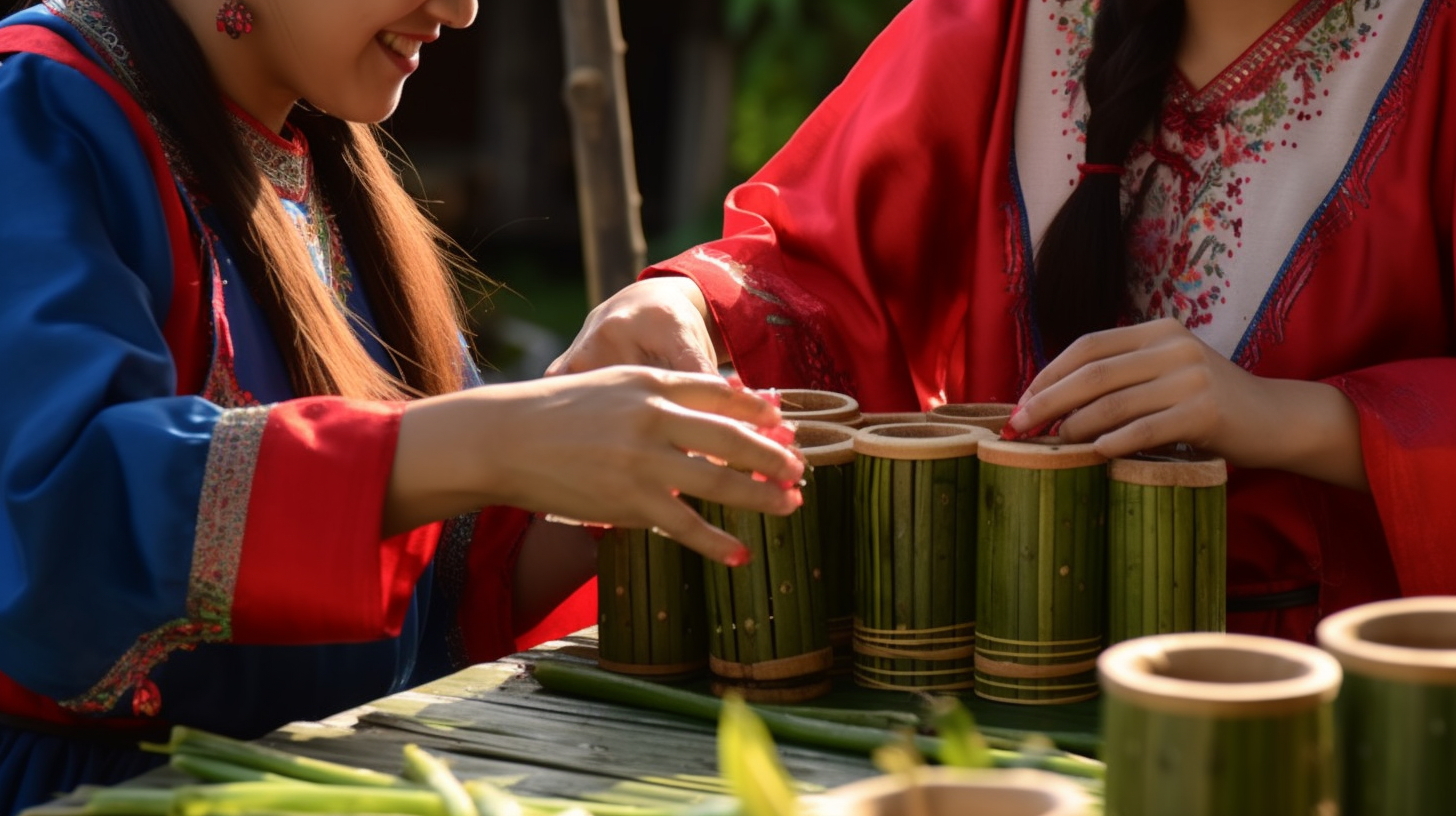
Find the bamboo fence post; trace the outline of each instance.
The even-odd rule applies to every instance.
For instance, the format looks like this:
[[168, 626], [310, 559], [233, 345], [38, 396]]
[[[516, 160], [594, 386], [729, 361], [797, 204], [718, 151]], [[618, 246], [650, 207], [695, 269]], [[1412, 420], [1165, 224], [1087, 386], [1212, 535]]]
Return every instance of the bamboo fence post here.
[[682, 545], [646, 530], [609, 529], [598, 544], [599, 665], [606, 670], [666, 681], [689, 678], [701, 672], [707, 664], [707, 629], [703, 582], [703, 558]]
[[856, 471], [852, 429], [826, 422], [802, 421], [797, 423], [796, 441], [808, 464], [802, 494], [804, 498], [803, 512], [813, 519], [822, 555], [822, 575], [813, 576], [822, 583], [829, 641], [834, 654], [833, 674], [851, 673], [853, 660], [852, 637], [856, 590], [856, 577], [854, 572]]
[[1029, 704], [1072, 703], [1097, 696], [1095, 661], [1104, 645], [1106, 618], [1106, 461], [1089, 445], [1062, 444], [1053, 439], [1024, 442], [997, 440], [980, 445], [981, 506], [977, 548], [980, 563], [977, 570], [976, 695], [996, 701]]
[[1333, 702], [1341, 686], [1341, 668], [1333, 658], [1312, 646], [1272, 638], [1214, 633], [1183, 633], [1139, 638], [1110, 647], [1098, 661], [1104, 701], [1105, 816], [1249, 816], [1322, 816], [1337, 813]]
[[638, 187], [624, 66], [626, 46], [621, 30], [618, 0], [559, 0], [564, 34], [565, 78], [564, 97], [572, 127], [575, 170], [589, 305], [597, 304], [631, 282], [646, 264], [646, 244], [640, 217], [641, 199]]
[[994, 438], [985, 428], [921, 422], [863, 428], [855, 435], [856, 469], [856, 598], [853, 645], [856, 683], [873, 689], [960, 690], [971, 688], [975, 619], [975, 500], [978, 472], [974, 465], [978, 446]]
[[803, 421], [827, 422], [856, 428], [862, 422], [859, 404], [853, 397], [833, 392], [808, 389], [778, 389], [781, 412], [785, 420], [798, 422]]
[[1011, 403], [957, 403], [937, 406], [930, 410], [927, 417], [928, 421], [971, 425], [988, 429], [998, 435], [1010, 417], [1015, 405]]
[[1173, 453], [1116, 459], [1108, 464], [1108, 641], [1114, 643], [1140, 636], [1185, 631], [1224, 631], [1225, 619], [1227, 463], [1216, 457]]
[[1322, 621], [1317, 629], [1318, 644], [1340, 661], [1346, 677], [1336, 704], [1337, 737], [1341, 762], [1341, 812], [1347, 816], [1410, 816], [1451, 813], [1456, 799], [1456, 669], [1456, 597], [1411, 597], [1365, 604], [1335, 614]]

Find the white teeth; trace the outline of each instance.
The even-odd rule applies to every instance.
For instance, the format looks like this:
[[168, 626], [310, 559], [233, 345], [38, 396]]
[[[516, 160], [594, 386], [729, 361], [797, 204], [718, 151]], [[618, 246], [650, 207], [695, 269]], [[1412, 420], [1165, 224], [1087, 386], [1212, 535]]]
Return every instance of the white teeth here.
[[383, 32], [379, 38], [381, 42], [394, 52], [407, 59], [412, 59], [420, 53], [423, 43], [418, 40], [400, 36], [391, 32]]

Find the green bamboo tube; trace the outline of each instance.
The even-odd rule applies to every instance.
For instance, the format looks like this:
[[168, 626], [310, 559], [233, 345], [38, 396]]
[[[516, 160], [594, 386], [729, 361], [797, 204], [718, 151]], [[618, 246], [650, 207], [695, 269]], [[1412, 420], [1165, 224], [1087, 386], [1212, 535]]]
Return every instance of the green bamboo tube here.
[[667, 681], [684, 679], [700, 673], [707, 664], [707, 630], [704, 600], [702, 557], [671, 540], [646, 530], [610, 529], [598, 543], [599, 666], [611, 671]]
[[1112, 460], [1108, 465], [1108, 641], [1112, 643], [1147, 635], [1186, 631], [1223, 631], [1225, 622], [1226, 500], [1227, 465], [1219, 458], [1195, 453], [1169, 453]]
[[879, 775], [834, 788], [814, 798], [813, 813], [841, 816], [933, 816], [965, 814], [969, 816], [1091, 816], [1097, 812], [1093, 799], [1082, 786], [1064, 776], [1032, 769], [973, 769], [942, 767], [921, 767], [905, 773]]
[[1341, 812], [1350, 816], [1416, 816], [1420, 814], [1450, 814], [1456, 805], [1456, 701], [1456, 597], [1412, 597], [1362, 605], [1332, 615], [1320, 623], [1317, 631], [1318, 643], [1341, 663], [1346, 677], [1336, 704], [1337, 738], [1341, 763]]
[[721, 695], [732, 689], [753, 702], [798, 702], [818, 697], [833, 688], [829, 676], [833, 663], [828, 624], [828, 587], [823, 579], [825, 558], [816, 509], [808, 504], [811, 493], [806, 484], [805, 505], [787, 518], [705, 502], [703, 518], [741, 540], [753, 555], [750, 563], [732, 569], [716, 562], [704, 562], [709, 631], [708, 648], [713, 691]]
[[984, 428], [997, 434], [1001, 432], [1015, 406], [1011, 403], [957, 403], [937, 406], [929, 411], [927, 417], [928, 421], [971, 425]]
[[856, 479], [852, 429], [830, 423], [800, 421], [797, 428], [796, 443], [808, 465], [802, 490], [807, 537], [819, 540], [821, 559], [820, 571], [810, 577], [822, 583], [824, 590], [820, 595], [825, 603], [829, 640], [834, 656], [833, 674], [851, 673], [853, 660], [852, 639], [855, 591], [854, 558], [855, 536], [855, 499]]
[[1071, 703], [1097, 696], [1095, 662], [1105, 638], [1106, 461], [1088, 445], [1063, 444], [1055, 440], [1012, 442], [997, 439], [982, 444], [980, 453], [981, 507], [977, 541], [978, 575], [975, 669], [977, 694], [990, 700], [1029, 704]]
[[1265, 637], [1200, 632], [1150, 636], [1124, 642], [1108, 649], [1098, 661], [1104, 701], [1105, 816], [1276, 816], [1326, 816], [1337, 813], [1333, 702], [1340, 689], [1341, 668], [1333, 658], [1312, 646]]
[[856, 428], [862, 419], [859, 403], [853, 397], [835, 392], [807, 389], [778, 389], [781, 413], [784, 419], [796, 422], [805, 421], [827, 422]]
[[994, 438], [986, 429], [940, 423], [920, 422], [864, 427], [853, 438], [856, 460], [856, 598], [853, 645], [855, 681], [863, 686], [882, 689], [959, 690], [971, 688], [975, 619], [974, 537], [978, 470], [975, 458], [978, 446]]

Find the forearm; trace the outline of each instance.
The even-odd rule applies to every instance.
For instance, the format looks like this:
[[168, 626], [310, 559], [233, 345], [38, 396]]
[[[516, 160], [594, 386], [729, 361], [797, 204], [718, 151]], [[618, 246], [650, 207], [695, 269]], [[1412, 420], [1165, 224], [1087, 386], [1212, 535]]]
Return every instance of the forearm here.
[[1275, 408], [1269, 428], [1261, 441], [1263, 449], [1250, 451], [1246, 465], [1276, 468], [1359, 491], [1369, 491], [1361, 444], [1359, 417], [1353, 402], [1335, 387], [1324, 383], [1293, 380], [1265, 380], [1266, 397]]

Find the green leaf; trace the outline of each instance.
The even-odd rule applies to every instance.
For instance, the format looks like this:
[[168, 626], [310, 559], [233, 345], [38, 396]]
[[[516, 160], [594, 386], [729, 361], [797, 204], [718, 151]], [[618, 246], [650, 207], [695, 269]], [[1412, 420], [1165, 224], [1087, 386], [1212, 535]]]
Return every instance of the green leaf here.
[[792, 789], [790, 778], [781, 763], [771, 735], [764, 723], [738, 695], [731, 693], [724, 697], [718, 733], [718, 745], [720, 772], [742, 803], [744, 816], [798, 816], [799, 803]]
[[946, 766], [970, 768], [987, 768], [993, 765], [992, 753], [985, 740], [976, 729], [973, 715], [957, 698], [949, 696], [931, 698], [929, 705], [931, 722], [941, 740], [940, 762]]

